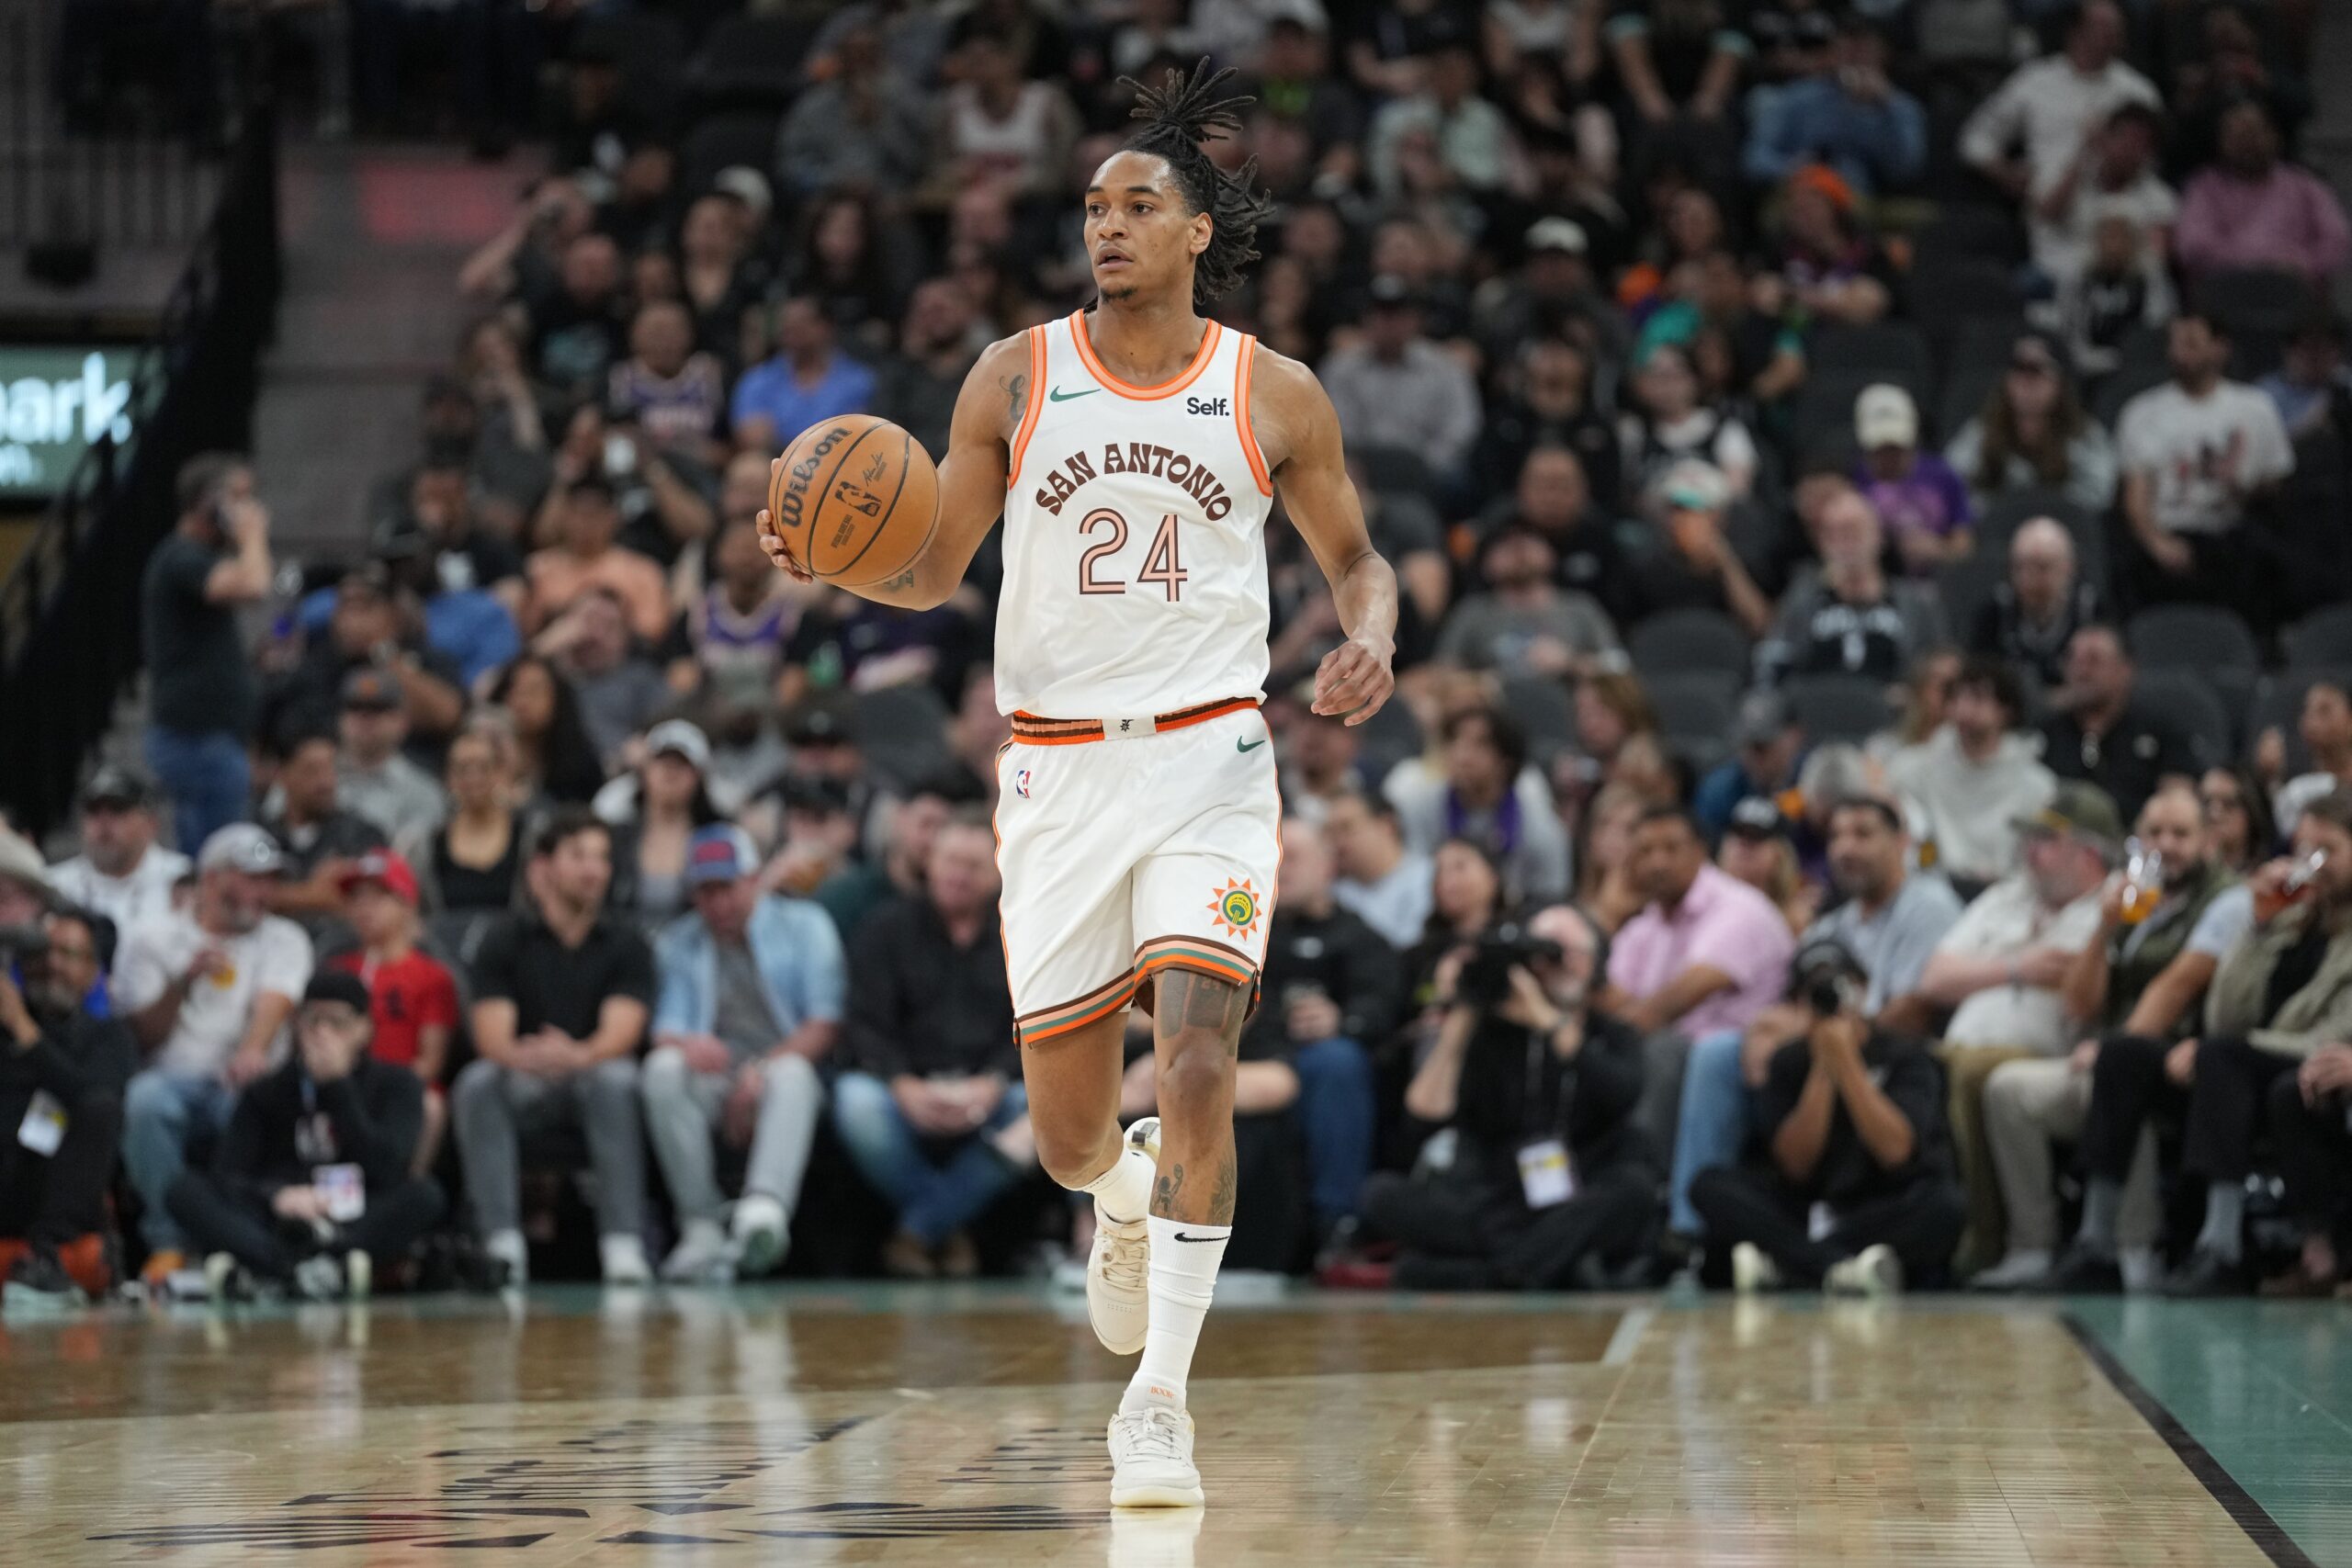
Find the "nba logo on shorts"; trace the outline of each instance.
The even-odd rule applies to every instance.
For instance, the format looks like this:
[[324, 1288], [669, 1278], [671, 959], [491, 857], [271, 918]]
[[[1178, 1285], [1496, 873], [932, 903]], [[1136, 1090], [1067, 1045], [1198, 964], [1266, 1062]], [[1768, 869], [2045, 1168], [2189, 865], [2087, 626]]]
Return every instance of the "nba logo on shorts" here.
[[1014, 774], [1013, 786], [1016, 794], [1023, 798], [1031, 798], [1032, 772], [1029, 768], [1022, 768]]

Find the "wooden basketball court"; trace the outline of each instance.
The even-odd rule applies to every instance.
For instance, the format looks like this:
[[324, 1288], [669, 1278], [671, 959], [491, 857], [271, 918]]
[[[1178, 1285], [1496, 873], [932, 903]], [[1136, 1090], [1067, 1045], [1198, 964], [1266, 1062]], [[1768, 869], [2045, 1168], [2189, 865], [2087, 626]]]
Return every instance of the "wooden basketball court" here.
[[492, 1560], [503, 1564], [2217, 1564], [2352, 1563], [2352, 1366], [2337, 1307], [2283, 1303], [1990, 1303], [1382, 1298], [1248, 1292], [1220, 1300], [1192, 1384], [1207, 1510], [1112, 1516], [1102, 1429], [1125, 1375], [1092, 1342], [1079, 1303], [1020, 1286], [949, 1292], [799, 1288], [694, 1293], [544, 1289], [511, 1298], [390, 1301], [361, 1308], [117, 1311], [79, 1323], [10, 1326], [0, 1339], [0, 1561], [44, 1565], [299, 1563], [331, 1568]]

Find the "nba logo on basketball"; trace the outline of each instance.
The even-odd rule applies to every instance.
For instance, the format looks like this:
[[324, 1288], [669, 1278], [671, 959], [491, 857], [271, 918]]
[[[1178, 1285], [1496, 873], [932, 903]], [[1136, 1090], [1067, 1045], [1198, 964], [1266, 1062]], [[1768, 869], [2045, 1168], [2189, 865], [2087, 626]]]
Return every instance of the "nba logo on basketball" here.
[[1013, 786], [1016, 794], [1023, 798], [1031, 798], [1032, 773], [1030, 769], [1023, 768], [1016, 772], [1013, 782]]

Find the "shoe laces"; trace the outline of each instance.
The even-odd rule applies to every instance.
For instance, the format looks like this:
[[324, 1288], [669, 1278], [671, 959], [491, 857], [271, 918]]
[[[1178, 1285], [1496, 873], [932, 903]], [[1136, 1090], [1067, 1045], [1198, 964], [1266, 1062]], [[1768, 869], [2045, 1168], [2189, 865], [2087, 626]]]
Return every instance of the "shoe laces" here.
[[1128, 1435], [1130, 1450], [1135, 1457], [1162, 1460], [1180, 1463], [1184, 1461], [1185, 1418], [1182, 1412], [1170, 1407], [1154, 1404], [1134, 1412], [1123, 1413], [1118, 1418]]
[[1148, 1257], [1148, 1234], [1138, 1225], [1136, 1235], [1130, 1238], [1120, 1235], [1118, 1229], [1103, 1222], [1101, 1226], [1103, 1242], [1101, 1270], [1107, 1283], [1123, 1290], [1140, 1290], [1145, 1287]]

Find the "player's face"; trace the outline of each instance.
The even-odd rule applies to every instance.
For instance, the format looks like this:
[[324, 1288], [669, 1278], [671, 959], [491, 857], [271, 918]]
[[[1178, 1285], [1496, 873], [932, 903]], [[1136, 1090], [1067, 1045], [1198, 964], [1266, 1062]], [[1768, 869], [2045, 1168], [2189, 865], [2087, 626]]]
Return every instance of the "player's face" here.
[[1213, 226], [1209, 215], [1190, 213], [1163, 158], [1127, 150], [1103, 162], [1085, 194], [1084, 239], [1097, 288], [1107, 299], [1122, 299], [1182, 288], [1189, 298], [1193, 258], [1206, 249]]

